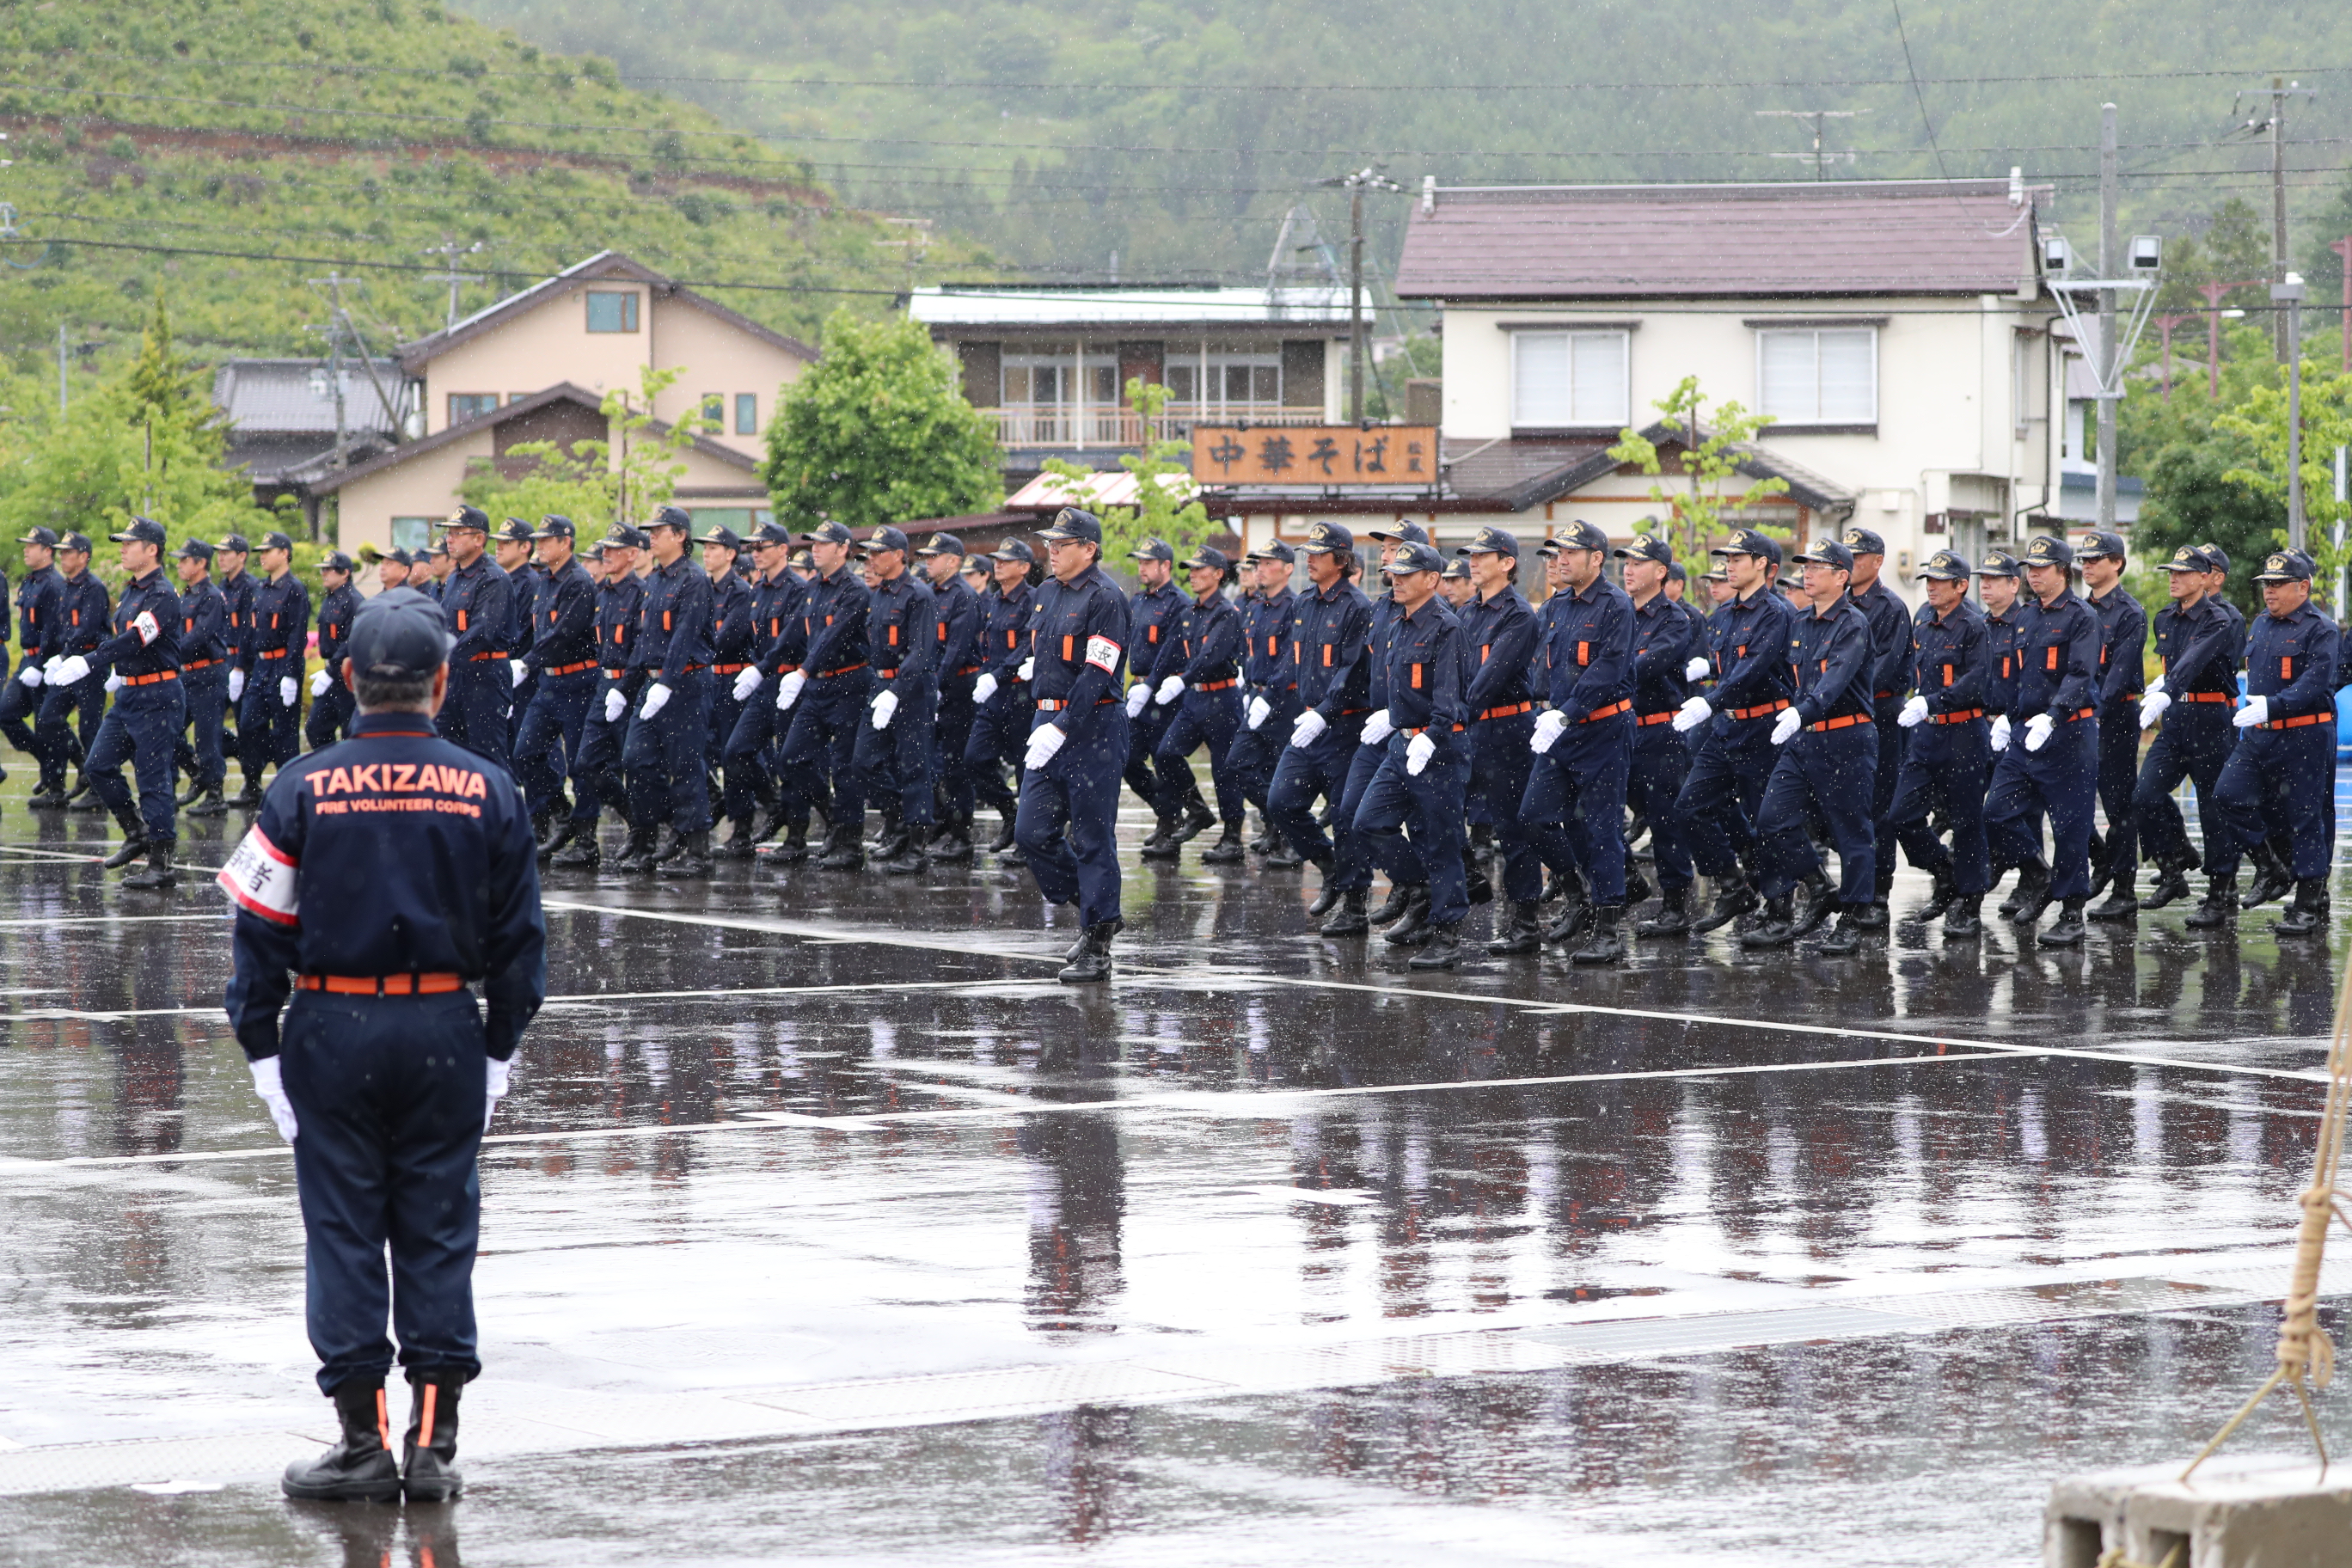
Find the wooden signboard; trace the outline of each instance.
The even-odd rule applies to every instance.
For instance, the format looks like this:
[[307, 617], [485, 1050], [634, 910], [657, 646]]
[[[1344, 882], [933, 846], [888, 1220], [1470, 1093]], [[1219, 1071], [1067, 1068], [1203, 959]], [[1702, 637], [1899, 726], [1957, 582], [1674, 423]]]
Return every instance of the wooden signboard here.
[[1391, 489], [1432, 487], [1438, 481], [1438, 430], [1433, 426], [1202, 426], [1192, 428], [1192, 478], [1209, 485], [1265, 484], [1322, 486], [1379, 486]]

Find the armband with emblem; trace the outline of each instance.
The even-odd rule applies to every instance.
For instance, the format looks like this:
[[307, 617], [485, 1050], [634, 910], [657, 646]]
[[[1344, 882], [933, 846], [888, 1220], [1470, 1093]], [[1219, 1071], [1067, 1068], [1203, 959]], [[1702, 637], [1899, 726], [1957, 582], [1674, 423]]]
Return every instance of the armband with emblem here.
[[292, 925], [298, 922], [298, 867], [256, 826], [246, 834], [215, 880], [240, 908], [280, 925]]
[[1108, 674], [1115, 674], [1122, 650], [1119, 645], [1108, 638], [1098, 634], [1088, 637], [1084, 662]]

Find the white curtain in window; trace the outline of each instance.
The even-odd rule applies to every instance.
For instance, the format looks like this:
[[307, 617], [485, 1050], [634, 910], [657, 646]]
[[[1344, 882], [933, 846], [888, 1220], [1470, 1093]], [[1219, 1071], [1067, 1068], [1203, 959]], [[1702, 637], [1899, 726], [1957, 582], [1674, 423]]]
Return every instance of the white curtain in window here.
[[1870, 328], [1771, 331], [1759, 334], [1759, 400], [1761, 412], [1788, 424], [1867, 424], [1875, 422], [1875, 331]]
[[1823, 423], [1843, 424], [1874, 423], [1875, 418], [1874, 331], [1869, 329], [1819, 331], [1820, 395], [1819, 417]]
[[1571, 337], [1572, 415], [1568, 423], [1576, 426], [1621, 426], [1625, 422], [1626, 336], [1622, 333], [1578, 333]]
[[1565, 426], [1571, 422], [1572, 403], [1570, 340], [1566, 334], [1521, 332], [1515, 336], [1514, 426]]
[[1623, 332], [1551, 333], [1525, 331], [1515, 336], [1513, 424], [1523, 427], [1622, 426], [1626, 416], [1627, 337]]

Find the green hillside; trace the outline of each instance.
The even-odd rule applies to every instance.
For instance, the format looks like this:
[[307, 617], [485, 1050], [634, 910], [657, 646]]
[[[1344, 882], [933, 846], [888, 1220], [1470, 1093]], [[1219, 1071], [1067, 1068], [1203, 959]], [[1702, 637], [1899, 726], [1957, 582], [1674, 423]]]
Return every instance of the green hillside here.
[[0, 345], [22, 365], [53, 353], [58, 329], [99, 355], [133, 342], [153, 292], [166, 292], [184, 343], [200, 353], [319, 353], [325, 304], [310, 279], [353, 277], [359, 316], [376, 350], [443, 323], [449, 287], [427, 276], [446, 264], [424, 251], [448, 239], [466, 247], [459, 309], [467, 311], [604, 247], [623, 249], [777, 328], [814, 338], [823, 317], [845, 300], [884, 310], [906, 274], [899, 229], [842, 207], [803, 163], [738, 132], [707, 109], [622, 85], [609, 61], [567, 57], [418, 0], [152, 0], [130, 16], [87, 0], [54, 0], [0, 12], [0, 116], [16, 165], [0, 173], [0, 198], [15, 207], [16, 233], [0, 251]]

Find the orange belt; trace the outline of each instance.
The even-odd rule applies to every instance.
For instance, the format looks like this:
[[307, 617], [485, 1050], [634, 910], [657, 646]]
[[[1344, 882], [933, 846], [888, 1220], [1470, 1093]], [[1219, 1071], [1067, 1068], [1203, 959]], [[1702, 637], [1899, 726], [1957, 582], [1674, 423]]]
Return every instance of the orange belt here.
[[2283, 720], [2266, 721], [2259, 727], [2269, 730], [2284, 730], [2318, 724], [2333, 715], [2315, 712]]
[[866, 663], [861, 663], [832, 671], [816, 674], [816, 679], [833, 679], [866, 668]]
[[1222, 681], [1200, 683], [1190, 689], [1201, 692], [1211, 692], [1229, 689], [1240, 684], [1237, 679], [1229, 679]]
[[711, 672], [717, 675], [730, 675], [738, 673], [747, 667], [747, 663], [733, 663], [731, 664], [715, 664], [710, 667]]
[[1631, 710], [1632, 705], [1630, 699], [1624, 699], [1591, 713], [1581, 721], [1587, 723], [1597, 722]]
[[[1071, 704], [1066, 700], [1052, 700], [1039, 699], [1035, 704], [1037, 710], [1050, 712], [1058, 711], [1067, 709]], [[1118, 700], [1106, 698], [1098, 700], [1095, 706], [1098, 707], [1115, 704]]]
[[1475, 715], [1472, 722], [1490, 721], [1516, 716], [1532, 710], [1535, 704], [1530, 700], [1489, 709]]
[[596, 661], [589, 660], [550, 668], [541, 672], [547, 678], [553, 679], [596, 668]]
[[1812, 731], [1817, 732], [1834, 731], [1849, 727], [1874, 722], [1869, 713], [1858, 713], [1826, 720], [1807, 727]]
[[[500, 659], [506, 657], [503, 653], [494, 651], [479, 653], [470, 657], [468, 662], [482, 662]], [[269, 654], [262, 654], [264, 658], [276, 657]]]
[[2235, 693], [2200, 691], [2179, 693], [2175, 700], [2186, 702], [2222, 704], [2234, 704], [2236, 698]]
[[1791, 704], [1789, 700], [1780, 700], [1768, 704], [1744, 709], [1734, 709], [1727, 710], [1734, 721], [1743, 721], [1773, 714], [1789, 708]]
[[625, 668], [617, 668], [606, 667], [604, 670], [604, 675], [608, 679], [618, 680], [624, 679], [628, 672]]
[[[259, 651], [256, 657], [265, 659], [273, 659], [287, 657], [289, 650], [285, 648]], [[493, 656], [477, 656], [480, 657], [495, 657]]]
[[1983, 717], [1984, 711], [1981, 707], [1943, 714], [1928, 714], [1926, 721], [1930, 724], [1946, 725], [1964, 722]]
[[339, 994], [396, 995], [448, 994], [462, 990], [464, 982], [459, 974], [446, 973], [404, 973], [380, 977], [358, 977], [309, 974], [299, 977], [298, 985], [303, 989]]
[[[1408, 736], [1418, 736], [1423, 733], [1429, 726], [1402, 729], [1397, 732]], [[1458, 733], [1464, 731], [1465, 726], [1460, 724], [1451, 726], [1452, 731]]]
[[173, 669], [145, 675], [123, 678], [123, 684], [131, 687], [142, 686], [179, 679], [179, 671]]
[[206, 659], [188, 661], [181, 667], [184, 671], [192, 671], [224, 662], [221, 658], [208, 658]]
[[982, 668], [979, 665], [959, 668], [954, 673], [958, 676], [971, 675], [978, 673]]
[[1637, 716], [1637, 723], [1641, 728], [1669, 722], [1677, 715], [1678, 710], [1669, 710], [1649, 714]]
[[[690, 664], [680, 668], [679, 674], [684, 675], [700, 672], [710, 667], [701, 664]], [[657, 673], [656, 679], [660, 679]]]
[[2095, 708], [2087, 707], [2064, 716], [2064, 721], [2071, 722], [2091, 718], [2095, 714]]

